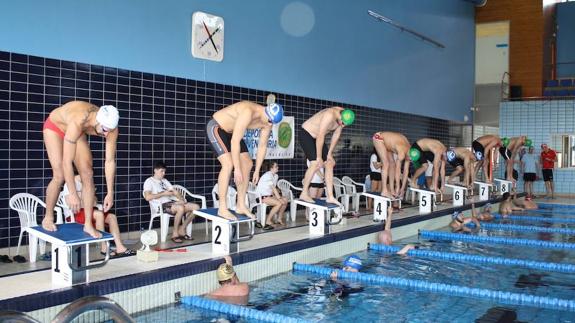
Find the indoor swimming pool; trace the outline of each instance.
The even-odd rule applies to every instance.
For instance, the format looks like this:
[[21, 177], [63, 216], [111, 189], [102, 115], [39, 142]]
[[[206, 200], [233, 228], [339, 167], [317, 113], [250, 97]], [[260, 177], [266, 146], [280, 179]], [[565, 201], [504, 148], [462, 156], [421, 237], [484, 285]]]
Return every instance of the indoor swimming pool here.
[[[400, 288], [350, 279], [334, 281], [322, 275], [295, 270], [250, 283], [251, 291], [248, 308], [308, 321], [323, 322], [347, 322], [352, 318], [365, 322], [443, 322], [452, 321], [473, 322], [511, 321], [538, 322], [575, 322], [575, 308], [552, 308], [554, 301], [538, 304], [522, 305], [516, 300], [493, 300], [480, 296], [467, 297], [453, 296], [439, 288], [431, 291], [408, 287]], [[401, 246], [409, 243], [419, 246], [415, 251], [435, 251], [441, 254], [449, 253], [475, 255], [490, 259], [501, 258], [531, 261], [532, 266], [487, 264], [479, 261], [455, 261], [417, 256], [404, 256], [373, 250], [363, 250], [356, 253], [363, 261], [362, 273], [419, 281], [448, 284], [463, 287], [530, 295], [546, 300], [553, 299], [565, 300], [564, 304], [572, 305], [575, 286], [571, 264], [575, 264], [575, 246], [551, 248], [547, 245], [520, 246], [511, 244], [476, 243], [414, 236], [397, 241], [394, 245]], [[143, 312], [135, 317], [138, 322], [202, 322], [218, 320], [225, 320], [241, 322], [254, 320], [197, 309], [185, 304], [176, 304]], [[526, 232], [496, 229], [481, 229], [478, 233], [460, 234], [467, 236], [503, 237], [510, 241], [521, 239], [563, 243], [572, 242], [572, 235], [546, 232]], [[491, 222], [496, 224], [524, 226], [563, 229], [575, 229], [575, 223], [563, 223], [504, 219]], [[575, 209], [562, 208], [555, 214], [547, 210], [525, 212], [530, 216], [575, 219]], [[340, 269], [345, 257], [324, 260], [316, 266]], [[553, 269], [543, 265], [554, 263], [567, 266]], [[449, 232], [448, 227], [435, 232]]]

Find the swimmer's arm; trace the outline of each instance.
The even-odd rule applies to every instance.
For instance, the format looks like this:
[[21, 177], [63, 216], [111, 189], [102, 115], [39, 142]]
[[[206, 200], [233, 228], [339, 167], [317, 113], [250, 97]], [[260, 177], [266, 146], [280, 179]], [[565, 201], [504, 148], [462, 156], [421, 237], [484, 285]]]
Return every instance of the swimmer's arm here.
[[416, 249], [414, 245], [410, 244], [406, 244], [402, 249], [397, 252], [397, 254], [402, 255], [408, 254], [407, 253], [407, 252], [413, 249]]
[[254, 173], [259, 174], [260, 172], [261, 166], [265, 158], [267, 147], [268, 140], [271, 132], [272, 127], [270, 126], [268, 127], [262, 128], [260, 131], [260, 138], [258, 144], [258, 149], [257, 153], [255, 166]]
[[231, 154], [234, 170], [241, 170], [240, 161], [240, 144], [251, 121], [251, 113], [249, 109], [244, 109], [239, 111], [240, 112], [235, 122], [232, 135], [231, 142]]
[[65, 182], [71, 195], [77, 195], [76, 186], [75, 186], [73, 162], [75, 158], [77, 146], [77, 142], [83, 134], [81, 128], [78, 124], [72, 123], [68, 125], [65, 135], [64, 141], [62, 161], [62, 165], [64, 176]]
[[403, 171], [403, 175], [401, 187], [401, 194], [403, 194], [404, 193], [406, 189], [409, 172], [410, 161], [406, 156], [403, 161], [403, 165], [404, 167]]
[[388, 210], [387, 218], [386, 218], [384, 230], [386, 231], [390, 231], [391, 229], [392, 216], [393, 208], [391, 207], [389, 207]]
[[441, 165], [440, 170], [440, 177], [438, 178], [441, 178], [441, 190], [443, 191], [445, 183], [445, 172], [446, 162], [444, 160], [440, 160]]
[[[327, 130], [333, 121], [330, 114], [328, 117], [328, 113], [324, 113], [321, 119], [318, 133], [316, 137], [316, 155], [318, 160], [322, 160], [322, 154], [323, 146], [325, 142], [325, 137], [327, 133]], [[333, 143], [333, 138], [332, 141]]]
[[106, 138], [105, 151], [105, 173], [107, 189], [107, 194], [114, 194], [114, 187], [116, 168], [116, 158], [117, 141], [119, 134], [119, 130], [120, 129], [116, 128], [108, 134]]
[[328, 152], [328, 159], [330, 156], [333, 160], [333, 153], [341, 135], [343, 127], [342, 126], [338, 126], [334, 131], [332, 136], [331, 139], [330, 146]]

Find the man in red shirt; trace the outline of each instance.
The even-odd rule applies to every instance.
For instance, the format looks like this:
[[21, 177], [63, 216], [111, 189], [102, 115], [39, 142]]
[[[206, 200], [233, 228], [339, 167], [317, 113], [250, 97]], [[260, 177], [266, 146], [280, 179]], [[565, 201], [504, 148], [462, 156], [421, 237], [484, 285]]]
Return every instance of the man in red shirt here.
[[542, 173], [544, 180], [546, 188], [547, 194], [546, 198], [554, 198], [553, 174], [553, 170], [556, 160], [557, 162], [557, 156], [554, 150], [550, 149], [547, 144], [542, 144], [541, 147], [542, 148], [541, 157]]

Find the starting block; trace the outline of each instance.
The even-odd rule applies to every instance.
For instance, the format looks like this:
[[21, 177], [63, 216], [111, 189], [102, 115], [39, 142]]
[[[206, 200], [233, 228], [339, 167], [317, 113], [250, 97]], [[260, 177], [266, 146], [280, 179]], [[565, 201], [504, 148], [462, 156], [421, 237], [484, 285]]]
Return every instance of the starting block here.
[[[303, 206], [309, 209], [309, 235], [322, 235], [331, 233], [331, 226], [338, 224], [342, 221], [343, 212], [342, 207], [335, 204], [328, 203], [324, 200], [320, 199], [314, 199], [315, 203], [311, 203], [300, 199], [297, 199], [295, 203]], [[339, 220], [335, 222], [331, 222], [330, 215], [331, 211], [334, 212]]]
[[374, 199], [374, 204], [373, 221], [382, 221], [386, 220], [388, 215], [387, 212], [388, 208], [393, 202], [398, 201], [399, 203], [399, 208], [401, 208], [401, 199], [384, 197], [378, 192], [362, 192], [361, 195]]
[[512, 191], [513, 186], [513, 182], [510, 181], [505, 179], [501, 179], [495, 178], [494, 180], [497, 184], [497, 190], [499, 191], [500, 195], [502, 195], [507, 192], [511, 193]]
[[430, 213], [433, 211], [435, 203], [436, 193], [433, 191], [411, 187], [407, 188], [413, 193], [417, 193], [417, 194], [419, 198], [419, 213], [421, 214]]
[[464, 204], [464, 200], [467, 193], [468, 188], [463, 186], [452, 184], [445, 184], [445, 186], [451, 188], [453, 191], [452, 198], [453, 196], [453, 206], [461, 206]]
[[38, 238], [52, 244], [51, 258], [52, 264], [52, 285], [55, 287], [66, 287], [89, 282], [89, 270], [104, 266], [109, 259], [109, 251], [107, 252], [104, 260], [90, 264], [89, 251], [89, 245], [95, 243], [100, 243], [105, 242], [109, 248], [109, 241], [114, 239], [110, 233], [101, 232], [103, 238], [95, 239], [83, 231], [83, 225], [75, 223], [57, 225], [57, 231], [46, 231], [40, 226], [26, 228], [30, 238], [30, 246], [38, 245]]
[[490, 189], [490, 188], [494, 186], [495, 185], [484, 182], [475, 181], [474, 183], [479, 186], [479, 200], [481, 201], [485, 201], [489, 199]]
[[[239, 215], [232, 211], [231, 212], [239, 219], [235, 220], [228, 220], [218, 215], [218, 208], [208, 208], [194, 211], [194, 214], [213, 222], [212, 227], [212, 252], [215, 254], [222, 254], [226, 255], [231, 253], [235, 253], [239, 252], [239, 242], [249, 240], [253, 238], [255, 229], [254, 225], [255, 219], [253, 219], [244, 215]], [[240, 223], [247, 223], [250, 227], [250, 233], [248, 236], [240, 237], [239, 232], [239, 227]]]

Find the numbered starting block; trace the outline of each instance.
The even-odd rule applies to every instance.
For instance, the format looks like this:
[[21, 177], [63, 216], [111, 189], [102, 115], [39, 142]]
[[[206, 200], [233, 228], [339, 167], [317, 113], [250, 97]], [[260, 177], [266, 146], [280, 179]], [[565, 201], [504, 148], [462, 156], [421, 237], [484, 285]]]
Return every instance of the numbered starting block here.
[[383, 221], [387, 219], [388, 213], [387, 215], [388, 208], [393, 202], [398, 201], [399, 205], [399, 208], [401, 208], [401, 199], [385, 197], [380, 195], [382, 194], [378, 192], [363, 192], [362, 195], [375, 200], [373, 204], [374, 208], [373, 215], [373, 221]]
[[417, 194], [419, 201], [419, 214], [431, 213], [433, 210], [435, 205], [436, 193], [433, 191], [411, 187], [407, 189], [413, 193], [411, 194]]
[[507, 192], [511, 193], [513, 188], [513, 182], [510, 181], [505, 179], [499, 179], [495, 178], [494, 181], [495, 181], [497, 185], [497, 189], [501, 196], [502, 195]]
[[102, 238], [96, 240], [83, 231], [83, 225], [75, 223], [57, 225], [57, 231], [46, 231], [40, 226], [25, 228], [30, 237], [30, 245], [37, 245], [39, 239], [46, 241], [52, 245], [51, 257], [52, 265], [52, 285], [55, 287], [66, 287], [89, 282], [89, 270], [104, 266], [109, 259], [109, 252], [107, 252], [104, 260], [92, 263], [90, 261], [89, 254], [90, 244], [98, 244], [104, 242], [108, 245], [109, 250], [109, 241], [113, 240], [113, 236], [108, 233], [102, 232]]
[[495, 185], [484, 182], [475, 181], [474, 183], [479, 186], [479, 200], [481, 201], [485, 201], [489, 199], [490, 191], [490, 189]]
[[[222, 254], [226, 255], [231, 253], [235, 253], [239, 252], [239, 242], [252, 239], [254, 235], [254, 224], [255, 220], [244, 215], [239, 215], [232, 211], [231, 212], [239, 219], [235, 220], [228, 220], [218, 215], [218, 208], [208, 208], [195, 211], [193, 213], [212, 222], [212, 252], [215, 254]], [[240, 238], [239, 229], [239, 225], [246, 222], [249, 226], [249, 235]]]
[[[328, 203], [324, 200], [320, 199], [314, 199], [315, 203], [311, 203], [297, 198], [296, 203], [309, 209], [309, 231], [310, 235], [322, 235], [331, 233], [331, 226], [339, 224], [342, 220], [343, 212], [343, 208], [335, 204]], [[333, 221], [331, 217], [331, 212], [334, 212], [337, 220]]]
[[445, 186], [451, 188], [453, 192], [452, 194], [453, 200], [453, 206], [462, 206], [464, 203], [465, 198], [467, 194], [467, 187], [462, 186], [453, 184], [445, 184]]

